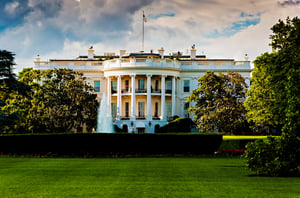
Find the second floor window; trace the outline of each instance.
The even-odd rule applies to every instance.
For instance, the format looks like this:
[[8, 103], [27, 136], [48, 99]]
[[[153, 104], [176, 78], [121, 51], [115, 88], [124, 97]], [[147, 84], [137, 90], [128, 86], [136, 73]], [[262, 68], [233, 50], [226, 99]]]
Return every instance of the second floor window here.
[[184, 84], [183, 91], [185, 92], [189, 92], [190, 90], [190, 81], [188, 80], [184, 80]]
[[95, 92], [100, 92], [100, 81], [94, 81], [94, 88]]
[[144, 90], [145, 88], [145, 80], [141, 79], [139, 80], [138, 81], [138, 89], [140, 90]]
[[111, 81], [111, 87], [112, 93], [116, 93], [117, 91], [117, 81]]

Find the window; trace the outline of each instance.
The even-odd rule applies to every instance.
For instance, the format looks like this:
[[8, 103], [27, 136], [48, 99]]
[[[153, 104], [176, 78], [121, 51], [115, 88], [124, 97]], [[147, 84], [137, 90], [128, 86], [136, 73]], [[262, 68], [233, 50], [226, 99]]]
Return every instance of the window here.
[[100, 81], [94, 81], [94, 88], [95, 92], [100, 92]]
[[141, 79], [139, 80], [138, 81], [138, 89], [140, 90], [144, 90], [145, 88], [145, 80]]
[[158, 102], [156, 102], [155, 105], [155, 110], [154, 117], [158, 117]]
[[115, 103], [111, 103], [111, 108], [112, 112], [111, 110], [112, 113], [112, 117], [115, 118], [117, 114], [117, 104]]
[[128, 91], [129, 91], [129, 80], [125, 80], [125, 90]]
[[184, 80], [184, 92], [189, 92], [190, 90], [190, 81], [188, 80]]
[[166, 93], [172, 93], [172, 81], [166, 81]]
[[138, 117], [144, 117], [144, 102], [138, 102]]
[[125, 117], [129, 117], [129, 104], [127, 101], [125, 104]]
[[158, 87], [159, 84], [159, 81], [157, 80], [155, 80], [155, 90], [158, 90], [159, 89], [159, 85]]
[[168, 117], [172, 116], [172, 103], [171, 102], [167, 102], [166, 105], [166, 116]]
[[112, 93], [117, 93], [117, 81], [111, 81], [111, 87]]

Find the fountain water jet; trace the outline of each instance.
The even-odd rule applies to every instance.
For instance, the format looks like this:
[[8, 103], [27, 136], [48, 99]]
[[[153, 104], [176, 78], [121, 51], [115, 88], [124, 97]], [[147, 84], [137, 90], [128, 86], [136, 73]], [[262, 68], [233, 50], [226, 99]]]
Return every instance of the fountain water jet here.
[[108, 104], [108, 100], [106, 95], [104, 94], [102, 98], [101, 102], [98, 109], [97, 122], [97, 128], [96, 132], [99, 133], [113, 133], [114, 131], [113, 126], [111, 113], [110, 109], [110, 105]]

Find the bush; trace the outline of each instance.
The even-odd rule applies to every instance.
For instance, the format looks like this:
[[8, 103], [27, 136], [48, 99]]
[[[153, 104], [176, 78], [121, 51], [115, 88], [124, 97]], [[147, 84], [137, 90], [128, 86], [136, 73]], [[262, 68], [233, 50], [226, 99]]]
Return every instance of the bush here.
[[246, 164], [249, 169], [255, 172], [260, 175], [275, 176], [300, 176], [300, 138], [295, 136], [282, 135], [281, 137], [269, 137], [263, 140], [257, 140], [252, 143], [248, 143], [246, 146], [247, 150], [243, 156], [246, 160]]
[[194, 122], [189, 118], [185, 118], [181, 117], [170, 122], [166, 125], [162, 127], [161, 127], [157, 130], [154, 132], [163, 133], [180, 133], [185, 132], [183, 133], [190, 132], [191, 132], [191, 128], [194, 126]]
[[46, 153], [50, 152], [59, 155], [64, 155], [81, 156], [87, 154], [94, 156], [113, 153], [121, 154], [187, 154], [213, 154], [218, 148], [222, 141], [222, 135], [218, 134], [192, 134], [147, 134], [115, 133], [111, 134], [99, 133], [92, 134], [92, 133], [80, 133], [75, 134], [56, 134], [24, 135], [4, 135], [0, 136], [0, 152], [7, 154], [29, 154]]

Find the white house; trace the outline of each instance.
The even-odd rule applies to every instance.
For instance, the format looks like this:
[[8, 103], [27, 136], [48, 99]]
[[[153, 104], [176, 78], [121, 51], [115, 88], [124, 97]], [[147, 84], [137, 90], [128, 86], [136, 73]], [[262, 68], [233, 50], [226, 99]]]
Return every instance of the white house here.
[[87, 81], [93, 85], [100, 101], [105, 93], [108, 99], [108, 103], [111, 107], [111, 112], [115, 124], [121, 128], [126, 124], [130, 132], [133, 129], [138, 132], [154, 132], [156, 125], [162, 126], [167, 124], [168, 120], [174, 116], [184, 117], [187, 113], [186, 109], [188, 105], [186, 102], [187, 97], [191, 94], [193, 89], [197, 88], [197, 80], [208, 70], [216, 72], [224, 72], [233, 71], [238, 72], [246, 79], [246, 83], [250, 86], [250, 75], [251, 71], [250, 62], [246, 56], [244, 61], [236, 61], [233, 59], [209, 59], [204, 55], [196, 55], [196, 50], [194, 45], [190, 50], [190, 55], [183, 55], [179, 52], [171, 55], [165, 55], [163, 48], [158, 50], [158, 53], [146, 53], [142, 52], [138, 53], [128, 53], [124, 50], [120, 50], [120, 54], [106, 53], [102, 56], [95, 56], [93, 47], [89, 48], [87, 56], [80, 56], [75, 59], [52, 59], [48, 61], [41, 61], [39, 55], [36, 59], [34, 69], [38, 69], [43, 70], [57, 68], [69, 68], [84, 73]]

